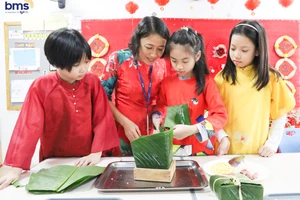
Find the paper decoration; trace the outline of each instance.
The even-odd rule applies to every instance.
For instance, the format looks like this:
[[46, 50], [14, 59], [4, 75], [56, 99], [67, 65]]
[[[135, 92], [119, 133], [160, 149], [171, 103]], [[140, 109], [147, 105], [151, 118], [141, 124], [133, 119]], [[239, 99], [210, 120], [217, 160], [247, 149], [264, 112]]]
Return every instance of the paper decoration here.
[[101, 58], [97, 58], [93, 59], [90, 63], [89, 67], [89, 71], [97, 75], [100, 79], [101, 81], [104, 76], [104, 73], [103, 73], [105, 69], [106, 64], [106, 60]]
[[169, 3], [170, 0], [155, 0], [155, 4], [156, 3], [160, 6], [161, 6], [160, 10], [163, 11], [164, 10], [163, 6], [164, 6], [168, 3]]
[[293, 2], [293, 0], [279, 0], [279, 3], [285, 8], [289, 7]]
[[102, 36], [98, 34], [96, 34], [88, 40], [88, 44], [89, 44], [91, 48], [93, 58], [94, 57], [100, 57], [104, 56], [107, 53], [109, 48], [109, 44], [107, 40]]
[[211, 5], [212, 3], [211, 8], [212, 9], [214, 9], [214, 6], [213, 5], [217, 3], [219, 0], [207, 0]]
[[283, 58], [283, 59], [278, 60], [275, 66], [276, 69], [282, 74], [284, 79], [290, 79], [295, 75], [297, 68], [293, 61], [287, 58]]
[[247, 9], [252, 11], [251, 14], [252, 15], [254, 16], [255, 14], [254, 10], [260, 5], [261, 1], [259, 0], [247, 0], [245, 4], [245, 6]]
[[295, 53], [297, 46], [294, 40], [290, 37], [286, 35], [279, 37], [276, 41], [274, 46], [275, 48], [275, 52], [276, 52], [278, 56], [282, 57], [287, 58], [291, 56]]

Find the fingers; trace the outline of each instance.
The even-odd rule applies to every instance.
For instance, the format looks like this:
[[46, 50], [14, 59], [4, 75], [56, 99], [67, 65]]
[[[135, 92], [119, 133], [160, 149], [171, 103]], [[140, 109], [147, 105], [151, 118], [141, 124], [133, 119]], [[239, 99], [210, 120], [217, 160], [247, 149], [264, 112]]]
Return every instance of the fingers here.
[[11, 180], [5, 177], [2, 177], [0, 180], [0, 190], [4, 189], [5, 188], [11, 184], [13, 180]]
[[85, 157], [84, 157], [80, 159], [75, 163], [75, 166], [81, 167], [83, 166], [87, 166], [92, 162], [89, 160], [85, 159]]
[[275, 153], [270, 147], [266, 146], [261, 146], [263, 147], [260, 147], [258, 152], [260, 156], [265, 157], [270, 157], [274, 155]]

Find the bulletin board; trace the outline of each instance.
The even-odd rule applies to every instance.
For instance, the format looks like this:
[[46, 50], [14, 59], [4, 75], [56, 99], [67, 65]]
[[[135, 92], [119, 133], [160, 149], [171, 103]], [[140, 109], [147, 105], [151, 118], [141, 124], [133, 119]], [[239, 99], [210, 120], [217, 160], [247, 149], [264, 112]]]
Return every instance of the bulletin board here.
[[45, 32], [38, 31], [24, 32], [22, 30], [21, 22], [4, 22], [4, 37], [5, 51], [6, 73], [6, 83], [7, 105], [7, 110], [20, 110], [25, 98], [27, 92], [32, 82], [38, 77], [46, 74], [50, 71], [56, 70], [49, 64], [45, 56], [43, 48], [45, 40], [49, 33]]

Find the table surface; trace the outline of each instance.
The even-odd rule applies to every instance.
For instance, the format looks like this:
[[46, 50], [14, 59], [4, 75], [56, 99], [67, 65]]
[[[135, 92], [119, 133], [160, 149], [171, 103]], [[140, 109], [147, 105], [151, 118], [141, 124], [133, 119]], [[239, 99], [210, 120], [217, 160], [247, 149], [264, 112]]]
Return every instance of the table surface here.
[[[54, 199], [107, 199], [138, 200], [142, 199], [145, 200], [172, 199], [197, 200], [213, 200], [217, 199], [214, 193], [208, 187], [202, 190], [188, 191], [173, 191], [123, 192], [100, 192], [94, 185], [96, 179], [93, 179], [85, 183], [73, 190], [60, 194], [35, 195], [27, 192], [24, 187], [16, 188], [12, 186], [0, 191], [0, 195], [1, 199], [20, 199], [24, 200], [28, 199], [33, 200], [37, 199], [41, 200]], [[270, 171], [270, 175], [260, 183], [264, 185], [264, 193], [265, 195], [273, 193], [300, 193], [299, 184], [298, 180], [300, 179], [300, 153], [280, 153], [268, 158], [264, 158], [257, 155], [246, 155], [246, 160], [263, 165]], [[48, 159], [40, 163], [29, 171], [22, 174], [20, 181], [20, 183], [25, 185], [29, 180], [30, 174], [38, 171], [43, 168], [48, 168], [57, 165], [67, 164], [72, 166], [77, 158], [51, 158], [53, 159]], [[218, 159], [225, 159], [232, 158], [233, 154], [220, 157], [213, 156], [181, 157], [175, 159], [193, 160], [197, 161], [200, 166], [202, 166], [206, 163]], [[101, 159], [100, 163], [96, 164], [99, 166], [106, 166], [110, 163], [116, 161], [133, 161], [133, 157], [107, 157]]]

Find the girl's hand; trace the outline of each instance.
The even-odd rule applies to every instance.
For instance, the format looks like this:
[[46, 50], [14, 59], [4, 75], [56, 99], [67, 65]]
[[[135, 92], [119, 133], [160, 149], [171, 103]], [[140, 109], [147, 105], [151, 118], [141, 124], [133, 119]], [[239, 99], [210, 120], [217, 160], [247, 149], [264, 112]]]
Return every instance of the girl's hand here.
[[124, 131], [126, 136], [129, 140], [130, 142], [140, 137], [138, 136], [141, 136], [141, 134], [138, 126], [130, 120], [128, 118], [123, 125]]
[[178, 124], [180, 125], [175, 125], [174, 128], [173, 134], [175, 139], [180, 140], [184, 139], [185, 138], [198, 132], [198, 127], [197, 129], [196, 125], [188, 125]]
[[217, 155], [219, 156], [227, 154], [228, 150], [230, 146], [230, 141], [228, 137], [223, 137], [220, 142], [220, 144], [217, 150]]
[[13, 181], [18, 180], [22, 172], [22, 169], [20, 168], [14, 167], [4, 166], [0, 169], [4, 171], [5, 171], [5, 175], [0, 177], [0, 190], [4, 189], [5, 188], [10, 185]]
[[269, 157], [273, 156], [276, 152], [271, 148], [266, 145], [264, 145], [260, 147], [258, 151], [259, 155], [263, 157]]
[[95, 153], [92, 153], [87, 156], [85, 156], [81, 158], [75, 162], [75, 166], [80, 166], [78, 167], [85, 166], [91, 166], [95, 165], [100, 162], [101, 157], [102, 153], [103, 152], [99, 152]]

